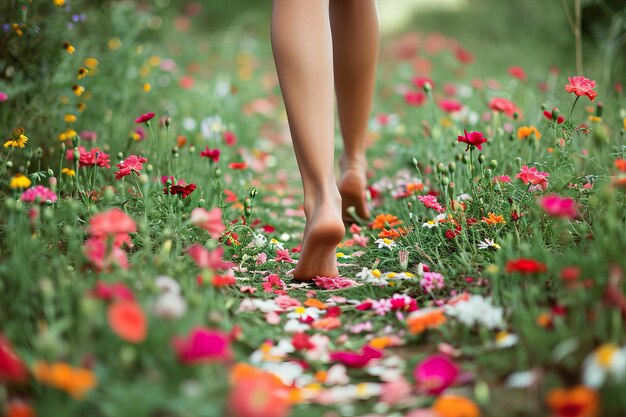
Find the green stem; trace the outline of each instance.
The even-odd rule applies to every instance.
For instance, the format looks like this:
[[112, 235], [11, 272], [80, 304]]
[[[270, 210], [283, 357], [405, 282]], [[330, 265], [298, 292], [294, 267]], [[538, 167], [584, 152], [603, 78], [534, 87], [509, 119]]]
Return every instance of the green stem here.
[[571, 119], [573, 112], [577, 102], [580, 98], [580, 96], [577, 96], [572, 106], [568, 119]]

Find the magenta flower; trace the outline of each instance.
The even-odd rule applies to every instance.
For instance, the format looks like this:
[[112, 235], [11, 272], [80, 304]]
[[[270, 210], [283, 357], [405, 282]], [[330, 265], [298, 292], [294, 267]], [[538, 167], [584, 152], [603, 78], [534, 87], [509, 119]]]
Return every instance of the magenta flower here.
[[558, 196], [560, 195], [552, 194], [539, 199], [539, 203], [542, 208], [549, 216], [556, 217], [562, 217], [572, 219], [576, 218], [578, 216], [577, 205], [576, 201], [572, 198]]
[[418, 196], [419, 201], [423, 203], [424, 204], [426, 208], [430, 208], [440, 213], [444, 211], [444, 209], [437, 201], [436, 197], [431, 195], [427, 195], [425, 196]]
[[426, 96], [423, 92], [415, 91], [408, 91], [410, 92], [405, 93], [404, 98], [406, 104], [418, 107], [419, 106], [423, 105], [426, 100]]
[[235, 145], [237, 141], [237, 137], [234, 132], [230, 131], [224, 131], [223, 134], [223, 138], [226, 145], [231, 146]]
[[522, 68], [518, 66], [511, 66], [513, 67], [509, 67], [508, 72], [511, 76], [518, 79], [522, 81], [526, 81], [527, 80], [527, 76], [523, 68]]
[[596, 85], [596, 82], [583, 76], [576, 76], [572, 77], [568, 77], [569, 84], [565, 86], [566, 92], [575, 94], [579, 97], [582, 96], [586, 96], [591, 100], [589, 101], [594, 101], [597, 96], [597, 92], [593, 91]]
[[[93, 148], [88, 151], [83, 147], [79, 145], [78, 149], [79, 153], [79, 167], [90, 166], [96, 165], [99, 167], [110, 168], [110, 164], [109, 155], [104, 152], [98, 148]], [[66, 150], [66, 159], [70, 161], [74, 160], [74, 153], [73, 149]]]
[[86, 130], [80, 132], [80, 136], [81, 140], [89, 142], [95, 142], [97, 139], [97, 132], [95, 131], [90, 131]]
[[106, 282], [98, 280], [93, 289], [88, 292], [88, 295], [94, 298], [109, 302], [110, 301], [115, 301], [119, 300], [124, 301], [134, 301], [135, 299], [133, 292], [123, 283], [117, 282], [109, 284]]
[[200, 156], [203, 157], [209, 158], [209, 159], [213, 160], [214, 163], [218, 163], [220, 155], [220, 150], [218, 149], [214, 149], [212, 150], [207, 146], [205, 150], [200, 152]]
[[448, 113], [451, 113], [456, 112], [461, 110], [463, 106], [458, 100], [452, 99], [441, 99], [438, 103], [439, 107], [444, 111]]
[[435, 289], [441, 289], [445, 286], [444, 281], [444, 277], [440, 273], [434, 272], [424, 272], [423, 276], [420, 281], [420, 285], [423, 290], [427, 292], [431, 292]]
[[191, 211], [190, 223], [194, 225], [202, 228], [209, 232], [211, 238], [216, 239], [226, 229], [222, 219], [222, 209], [217, 207], [214, 208], [209, 211], [201, 207], [197, 207]]
[[119, 179], [129, 175], [133, 172], [137, 173], [138, 176], [140, 171], [141, 171], [143, 167], [143, 163], [147, 162], [147, 159], [143, 157], [134, 155], [130, 155], [127, 159], [116, 165], [118, 167], [119, 171], [115, 173], [115, 180]]
[[348, 288], [358, 285], [356, 281], [341, 277], [326, 277], [316, 276], [313, 280], [317, 286], [325, 290], [334, 290]]
[[275, 262], [279, 262], [282, 261], [290, 263], [294, 262], [290, 255], [289, 249], [282, 249], [284, 250], [277, 249], [276, 252], [276, 256], [274, 259]]
[[414, 370], [414, 377], [420, 388], [429, 395], [438, 395], [455, 382], [459, 374], [459, 367], [448, 356], [440, 354], [436, 354], [428, 357], [418, 364]]
[[2, 102], [7, 101], [9, 97], [7, 93], [3, 92], [0, 92], [0, 102]]
[[421, 76], [417, 76], [412, 79], [412, 81], [413, 85], [417, 88], [423, 89], [426, 84], [429, 83], [432, 90], [435, 86], [434, 82], [428, 77]]
[[356, 368], [360, 368], [364, 367], [372, 360], [381, 358], [383, 355], [381, 351], [366, 344], [363, 348], [361, 353], [347, 352], [334, 352], [330, 353], [330, 360], [333, 362], [339, 362], [349, 367]]
[[43, 204], [47, 202], [55, 202], [57, 199], [57, 195], [47, 187], [41, 185], [37, 185], [30, 188], [23, 192], [20, 199], [24, 202], [34, 202], [39, 204]]
[[524, 184], [530, 184], [533, 191], [538, 189], [545, 190], [548, 188], [548, 183], [547, 179], [550, 175], [547, 173], [538, 171], [536, 167], [529, 168], [527, 165], [524, 165], [519, 172], [515, 177], [523, 181]]
[[142, 115], [135, 119], [135, 123], [139, 124], [142, 123], [146, 123], [150, 121], [155, 115], [155, 113], [151, 112], [143, 114]]
[[231, 359], [232, 355], [230, 348], [230, 339], [228, 335], [216, 330], [199, 327], [194, 329], [184, 338], [176, 338], [172, 341], [172, 345], [180, 362], [187, 364], [192, 364], [215, 361], [227, 361]]
[[211, 251], [209, 251], [199, 244], [195, 244], [185, 250], [194, 260], [200, 268], [216, 270], [219, 269], [227, 269], [235, 266], [233, 262], [224, 261], [222, 257], [224, 250], [221, 246]]
[[469, 133], [464, 129], [464, 136], [458, 135], [458, 142], [462, 142], [467, 144], [466, 152], [471, 146], [478, 148], [477, 149], [482, 151], [482, 144], [487, 142], [488, 140], [483, 133], [475, 131]]

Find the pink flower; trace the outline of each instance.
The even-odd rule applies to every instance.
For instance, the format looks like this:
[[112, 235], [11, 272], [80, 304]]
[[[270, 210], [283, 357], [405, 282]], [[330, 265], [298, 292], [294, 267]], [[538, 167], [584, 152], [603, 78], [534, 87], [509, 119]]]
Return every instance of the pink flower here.
[[129, 268], [128, 260], [124, 251], [117, 245], [112, 245], [109, 252], [107, 254], [107, 244], [105, 240], [92, 237], [85, 242], [82, 248], [84, 254], [94, 268], [99, 272], [109, 272], [115, 264], [124, 270]]
[[209, 251], [199, 244], [195, 244], [185, 250], [195, 261], [198, 267], [206, 269], [210, 269], [214, 270], [231, 268], [235, 266], [233, 262], [224, 261], [222, 257], [224, 250], [222, 247], [218, 247], [211, 251]]
[[290, 257], [290, 253], [288, 249], [284, 249], [284, 250], [277, 249], [276, 252], [276, 256], [274, 259], [275, 262], [279, 262], [282, 261], [290, 263], [294, 262], [292, 258]]
[[380, 396], [380, 400], [385, 403], [389, 405], [394, 405], [402, 402], [408, 398], [412, 392], [412, 388], [408, 381], [402, 376], [398, 378], [392, 380], [382, 385], [382, 391]]
[[527, 77], [526, 73], [525, 72], [521, 67], [517, 66], [513, 66], [508, 69], [508, 73], [515, 78], [516, 78], [522, 81], [526, 81]]
[[533, 190], [539, 189], [546, 190], [548, 186], [547, 178], [549, 177], [549, 173], [538, 171], [536, 167], [529, 168], [527, 165], [524, 165], [519, 172], [515, 177], [523, 181], [524, 184], [530, 184]]
[[355, 286], [357, 283], [356, 281], [345, 278], [339, 277], [326, 277], [316, 276], [313, 280], [317, 286], [325, 290], [332, 290], [348, 288]]
[[96, 283], [95, 287], [88, 292], [88, 295], [94, 298], [103, 300], [108, 302], [118, 300], [134, 301], [135, 299], [134, 295], [128, 287], [122, 283], [117, 282], [109, 284], [106, 282], [98, 280]]
[[502, 175], [500, 176], [496, 176], [493, 178], [493, 182], [496, 183], [510, 183], [511, 181], [510, 177], [507, 175]]
[[436, 288], [441, 289], [445, 286], [444, 281], [444, 277], [440, 273], [434, 272], [424, 272], [424, 274], [420, 281], [420, 285], [423, 290], [427, 292], [431, 292]]
[[222, 220], [222, 209], [217, 207], [214, 208], [209, 211], [200, 207], [192, 209], [190, 220], [191, 224], [202, 228], [211, 234], [211, 238], [216, 239], [226, 228]]
[[[301, 305], [301, 303], [296, 299], [292, 298], [287, 295], [280, 295], [274, 299], [275, 303], [282, 309], [285, 310], [289, 308], [290, 307], [296, 307]], [[243, 287], [242, 290], [243, 292]]]
[[458, 100], [454, 99], [441, 99], [438, 103], [439, 107], [444, 111], [448, 113], [456, 112], [461, 110], [463, 106]]
[[95, 142], [97, 139], [97, 132], [95, 131], [89, 131], [85, 130], [80, 132], [80, 136], [81, 140], [89, 142]]
[[3, 92], [0, 91], [0, 102], [2, 102], [7, 101], [9, 97], [7, 93]]
[[428, 77], [421, 76], [417, 76], [412, 79], [412, 81], [413, 85], [417, 88], [423, 89], [426, 84], [430, 84], [431, 89], [434, 89], [435, 85], [433, 81]]
[[47, 187], [41, 185], [37, 185], [30, 188], [23, 192], [20, 199], [24, 202], [35, 202], [41, 204], [48, 202], [55, 202], [57, 199], [57, 195]]
[[279, 294], [285, 287], [285, 283], [279, 278], [277, 274], [271, 274], [264, 278], [264, 281], [262, 285], [264, 292], [273, 292]]
[[459, 374], [459, 368], [448, 356], [440, 354], [436, 354], [428, 357], [418, 364], [414, 370], [414, 377], [421, 389], [430, 395], [438, 395], [455, 382]]
[[437, 201], [436, 197], [431, 195], [428, 195], [424, 196], [418, 196], [419, 201], [420, 201], [424, 204], [426, 208], [430, 208], [435, 210], [440, 213], [444, 211], [444, 209]]
[[415, 91], [410, 91], [406, 93], [405, 92], [404, 99], [406, 104], [417, 107], [423, 105], [426, 100], [426, 96], [423, 92]]
[[491, 100], [488, 106], [490, 109], [497, 112], [501, 112], [512, 118], [513, 118], [516, 112], [520, 118], [521, 116], [521, 112], [512, 101], [502, 98], [495, 97]]
[[224, 131], [223, 134], [223, 138], [225, 143], [229, 146], [233, 146], [237, 141], [237, 136], [231, 131]]
[[579, 97], [582, 96], [586, 96], [591, 100], [589, 101], [594, 101], [597, 96], [597, 92], [593, 91], [596, 85], [596, 82], [583, 76], [576, 76], [572, 77], [568, 77], [569, 84], [565, 86], [566, 92], [575, 94]]
[[219, 160], [220, 155], [220, 151], [219, 149], [215, 149], [211, 150], [207, 145], [205, 150], [200, 152], [200, 157], [205, 157], [211, 159], [216, 164]]
[[142, 115], [135, 119], [135, 123], [139, 124], [142, 123], [146, 123], [152, 119], [155, 115], [155, 113], [151, 112], [143, 114]]
[[339, 362], [349, 367], [356, 368], [360, 368], [364, 367], [372, 360], [381, 358], [383, 355], [381, 351], [366, 344], [363, 348], [361, 353], [347, 352], [334, 352], [330, 353], [330, 361], [335, 362]]
[[194, 329], [184, 338], [176, 338], [172, 341], [172, 345], [180, 362], [187, 364], [192, 364], [215, 361], [227, 361], [231, 359], [232, 355], [230, 348], [230, 339], [228, 335], [216, 330], [199, 327]]
[[116, 165], [118, 167], [119, 171], [115, 173], [115, 179], [117, 180], [124, 177], [129, 175], [133, 172], [137, 173], [138, 176], [140, 171], [143, 169], [143, 163], [147, 162], [147, 159], [143, 157], [134, 155], [130, 155], [127, 159]]
[[482, 144], [487, 142], [488, 140], [483, 133], [475, 131], [469, 133], [464, 129], [464, 136], [459, 135], [457, 139], [458, 142], [462, 142], [467, 144], [466, 152], [471, 146], [475, 146], [478, 150], [482, 150]]
[[549, 215], [553, 217], [563, 217], [573, 219], [578, 216], [577, 205], [576, 201], [572, 198], [566, 197], [561, 197], [555, 194], [550, 194], [539, 199], [539, 203], [543, 210]]
[[115, 237], [116, 242], [120, 244], [125, 241], [130, 244], [130, 238], [127, 234], [137, 232], [136, 222], [119, 208], [114, 208], [94, 215], [90, 220], [90, 224], [87, 229], [88, 232], [92, 237], [105, 240], [107, 236], [111, 236]]
[[[80, 154], [79, 157], [79, 167], [88, 166], [92, 166], [96, 165], [99, 167], [110, 168], [110, 159], [109, 155], [105, 153], [98, 148], [93, 148], [87, 152], [83, 146], [78, 148]], [[73, 151], [69, 150], [67, 154], [67, 160], [73, 160]], [[71, 158], [69, 157], [71, 151]]]

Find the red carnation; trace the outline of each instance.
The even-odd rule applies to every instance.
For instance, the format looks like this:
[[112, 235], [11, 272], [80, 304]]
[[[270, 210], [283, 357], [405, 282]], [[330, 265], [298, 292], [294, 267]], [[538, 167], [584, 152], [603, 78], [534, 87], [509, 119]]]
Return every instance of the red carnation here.
[[518, 272], [524, 275], [530, 275], [544, 272], [548, 271], [546, 265], [542, 263], [532, 259], [526, 258], [518, 258], [520, 259], [511, 260], [507, 262], [506, 267], [506, 272], [511, 273]]
[[151, 112], [143, 114], [142, 115], [135, 119], [135, 123], [139, 124], [142, 123], [146, 123], [152, 119], [155, 115], [155, 113]]
[[482, 144], [488, 140], [483, 133], [479, 132], [472, 132], [468, 133], [465, 129], [464, 132], [464, 136], [458, 136], [458, 142], [462, 142], [468, 144], [466, 151], [471, 147], [469, 146], [475, 146], [478, 150], [482, 150]]
[[573, 93], [580, 97], [581, 96], [587, 96], [593, 102], [598, 94], [592, 89], [596, 86], [596, 82], [583, 76], [575, 76], [573, 77], [568, 77], [569, 84], [565, 86], [565, 90], [569, 93]]
[[214, 149], [212, 150], [207, 146], [205, 150], [201, 151], [200, 155], [201, 157], [205, 157], [213, 160], [216, 164], [219, 160], [220, 154], [220, 150], [218, 149]]
[[188, 196], [196, 189], [196, 185], [192, 183], [193, 184], [185, 185], [186, 186], [180, 185], [173, 185], [169, 187], [164, 187], [164, 193], [166, 194], [177, 195], [181, 195], [183, 199], [184, 198]]
[[119, 179], [129, 175], [133, 172], [138, 174], [143, 168], [143, 163], [147, 162], [147, 159], [143, 157], [134, 155], [130, 155], [127, 159], [116, 165], [118, 167], [119, 171], [115, 173], [115, 180]]

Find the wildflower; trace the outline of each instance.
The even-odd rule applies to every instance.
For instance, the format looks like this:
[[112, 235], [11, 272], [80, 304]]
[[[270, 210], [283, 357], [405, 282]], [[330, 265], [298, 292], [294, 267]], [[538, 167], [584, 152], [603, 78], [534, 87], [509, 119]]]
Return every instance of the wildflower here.
[[287, 249], [282, 250], [278, 249], [276, 251], [276, 256], [274, 259], [275, 262], [279, 262], [282, 261], [287, 262], [289, 263], [294, 262], [292, 258], [290, 256], [289, 250]]
[[165, 194], [176, 195], [181, 195], [183, 199], [188, 196], [196, 189], [196, 185], [192, 183], [188, 185], [182, 186], [184, 185], [172, 185], [168, 187], [164, 187], [163, 190]]
[[8, 94], [6, 92], [0, 91], [0, 102], [4, 102], [8, 100], [9, 98]]
[[200, 153], [200, 157], [205, 157], [212, 160], [216, 164], [219, 160], [220, 154], [220, 150], [218, 149], [214, 149], [212, 150], [207, 146], [205, 150]]
[[118, 167], [118, 172], [115, 173], [115, 179], [117, 180], [129, 175], [134, 172], [138, 175], [143, 168], [143, 163], [147, 162], [147, 159], [143, 157], [134, 155], [130, 155], [130, 156], [118, 164], [115, 165]]
[[59, 140], [62, 141], [70, 140], [76, 137], [79, 134], [74, 130], [69, 128], [59, 134], [58, 137]]
[[[402, 228], [395, 229], [383, 229], [378, 235], [379, 238], [395, 239], [406, 234], [406, 230]], [[358, 244], [366, 242], [368, 238], [357, 235], [353, 235], [354, 242]], [[361, 246], [367, 246], [362, 244], [361, 244]]]
[[11, 137], [3, 144], [5, 148], [11, 147], [15, 147], [24, 148], [27, 141], [28, 141], [28, 137], [24, 135], [25, 129], [20, 127], [13, 129]]
[[480, 249], [490, 249], [499, 250], [501, 247], [494, 241], [490, 239], [487, 238], [483, 240], [485, 241], [480, 241], [477, 246]]
[[482, 144], [487, 142], [488, 140], [483, 133], [479, 132], [472, 132], [468, 133], [465, 129], [463, 136], [459, 135], [457, 139], [458, 142], [462, 142], [467, 144], [466, 151], [470, 149], [470, 146], [475, 147], [479, 150], [482, 150]]
[[448, 113], [451, 113], [460, 111], [463, 107], [463, 106], [458, 100], [452, 99], [441, 99], [438, 103], [439, 107], [444, 111]]
[[57, 199], [57, 195], [53, 191], [46, 187], [41, 185], [37, 185], [23, 192], [20, 198], [24, 202], [35, 202], [41, 204], [49, 202], [55, 202]]
[[422, 105], [424, 104], [426, 100], [426, 96], [423, 92], [419, 91], [410, 91], [405, 93], [404, 98], [406, 104], [417, 107]]
[[323, 277], [317, 276], [313, 280], [317, 286], [325, 290], [334, 290], [348, 288], [358, 285], [356, 281], [340, 277]]
[[415, 311], [410, 314], [406, 322], [410, 333], [415, 334], [419, 334], [430, 328], [436, 328], [446, 323], [446, 318], [442, 309], [422, 309], [424, 310]]
[[63, 44], [63, 47], [69, 55], [74, 54], [75, 50], [75, 47], [68, 42], [66, 40]]
[[79, 400], [83, 398], [87, 392], [96, 387], [97, 383], [97, 379], [93, 371], [83, 368], [75, 368], [65, 363], [60, 362], [49, 364], [39, 361], [33, 365], [33, 374], [36, 379], [43, 384], [52, 386], [65, 391], [73, 397]]
[[616, 345], [611, 343], [607, 343], [600, 346], [588, 355], [582, 366], [583, 370], [582, 379], [584, 384], [589, 387], [596, 389], [602, 388], [608, 376], [621, 383], [626, 376], [626, 347], [620, 348]]
[[242, 170], [247, 168], [247, 164], [244, 160], [243, 162], [232, 162], [228, 164], [228, 166], [230, 169], [237, 170]]
[[6, 404], [5, 417], [36, 417], [35, 411], [28, 403], [22, 400], [18, 399], [13, 399]]
[[506, 265], [506, 272], [510, 273], [517, 272], [524, 275], [530, 275], [544, 272], [548, 271], [546, 265], [542, 263], [532, 259], [524, 258], [520, 258], [513, 260], [509, 260]]
[[230, 131], [224, 131], [223, 134], [223, 139], [227, 146], [231, 146], [235, 145], [237, 141], [237, 137], [234, 132]]
[[74, 177], [76, 175], [74, 170], [72, 169], [67, 168], [63, 168], [61, 171], [62, 174], [65, 174], [71, 177]]
[[521, 112], [513, 102], [504, 98], [500, 98], [496, 97], [491, 100], [488, 105], [489, 109], [490, 109], [496, 112], [500, 112], [504, 113], [508, 117], [512, 118], [516, 115], [521, 116]]
[[291, 406], [289, 400], [289, 391], [278, 377], [255, 368], [250, 365], [241, 363], [234, 366], [231, 371], [231, 376], [232, 386], [228, 398], [228, 407], [233, 417], [287, 417], [291, 411]]
[[505, 326], [503, 315], [503, 309], [500, 307], [494, 307], [489, 300], [479, 295], [465, 295], [453, 304], [447, 304], [444, 308], [447, 315], [455, 318], [467, 326], [471, 327], [477, 324], [483, 325], [489, 329], [502, 328]]
[[484, 217], [482, 218], [482, 222], [484, 222], [490, 225], [502, 224], [506, 224], [506, 222], [504, 219], [502, 215], [495, 215], [494, 213], [488, 212], [488, 217]]
[[187, 309], [187, 304], [184, 298], [179, 293], [167, 292], [160, 295], [157, 299], [153, 306], [154, 313], [157, 317], [165, 319], [176, 319], [182, 317], [185, 313]]
[[113, 236], [115, 239], [116, 246], [121, 246], [122, 242], [131, 243], [128, 233], [133, 233], [137, 231], [136, 222], [119, 208], [113, 208], [94, 215], [90, 220], [90, 224], [87, 229], [91, 236], [98, 239], [105, 240], [107, 236]]
[[576, 218], [578, 216], [577, 205], [576, 201], [572, 198], [558, 196], [560, 195], [552, 194], [540, 198], [538, 202], [541, 207], [549, 216], [556, 217], [562, 217], [572, 219]]
[[375, 242], [378, 246], [379, 249], [383, 248], [383, 247], [387, 248], [391, 250], [392, 249], [396, 246], [395, 241], [385, 238], [378, 238], [380, 239], [375, 240]]
[[88, 296], [108, 302], [119, 300], [134, 301], [135, 299], [131, 289], [124, 284], [119, 282], [110, 283], [98, 280], [95, 285], [94, 288], [89, 291]]
[[565, 91], [569, 93], [573, 93], [579, 97], [582, 96], [586, 96], [591, 100], [589, 101], [594, 101], [597, 96], [597, 92], [592, 89], [596, 87], [596, 82], [583, 76], [575, 76], [573, 77], [568, 77], [569, 84], [565, 85]]
[[551, 410], [554, 417], [597, 417], [599, 414], [599, 405], [600, 399], [598, 393], [594, 390], [584, 386], [580, 385], [569, 389], [563, 388], [554, 388], [546, 395], [546, 403]]
[[522, 67], [516, 66], [511, 66], [513, 67], [509, 67], [508, 72], [511, 76], [520, 80], [521, 81], [525, 81], [527, 80], [527, 76], [525, 72]]
[[59, 7], [64, 5], [65, 4], [65, 0], [54, 0], [54, 4]]
[[11, 189], [23, 188], [21, 189], [28, 188], [32, 184], [30, 179], [26, 176], [20, 173], [17, 173], [12, 177], [10, 181], [9, 186]]
[[434, 272], [424, 272], [424, 273], [420, 281], [420, 285], [423, 290], [427, 292], [432, 292], [435, 288], [440, 289], [444, 288], [445, 284], [444, 283], [444, 277], [440, 273]]
[[518, 336], [510, 333], [506, 331], [501, 331], [496, 334], [495, 339], [495, 345], [500, 348], [506, 348], [514, 346], [518, 341]]
[[[104, 168], [110, 168], [110, 159], [109, 155], [102, 151], [98, 148], [92, 148], [89, 152], [82, 146], [78, 148], [79, 152], [79, 167], [90, 166], [96, 166]], [[73, 151], [68, 149], [67, 158], [69, 160], [73, 160]]]
[[227, 361], [232, 357], [232, 353], [230, 349], [230, 342], [229, 335], [216, 330], [201, 327], [197, 327], [190, 332], [185, 338], [176, 338], [172, 341], [172, 345], [180, 362], [187, 364], [193, 364], [216, 361]]
[[231, 262], [225, 261], [221, 258], [225, 250], [221, 247], [218, 247], [211, 251], [209, 251], [199, 244], [195, 244], [186, 249], [187, 254], [193, 258], [197, 266], [201, 268], [214, 270], [231, 268], [236, 265]]
[[356, 368], [360, 368], [364, 367], [372, 360], [381, 358], [383, 356], [381, 351], [366, 344], [362, 349], [361, 353], [347, 352], [334, 352], [330, 353], [330, 360], [333, 362], [338, 362], [348, 367]]
[[548, 187], [548, 183], [547, 179], [550, 175], [547, 173], [538, 171], [536, 167], [529, 168], [527, 165], [524, 165], [519, 172], [515, 177], [521, 180], [525, 184], [530, 185], [533, 191], [537, 189], [546, 190]]
[[147, 321], [143, 311], [137, 303], [132, 301], [118, 301], [108, 307], [107, 315], [109, 324], [113, 332], [118, 336], [124, 340], [131, 343], [140, 343], [144, 341], [147, 335]]
[[155, 113], [151, 112], [143, 114], [135, 119], [135, 123], [138, 124], [144, 123], [148, 124], [148, 123], [155, 115]]
[[85, 89], [83, 86], [75, 84], [75, 85], [72, 86], [72, 91], [73, 91], [75, 95], [79, 97], [84, 93]]
[[402, 220], [398, 220], [398, 217], [390, 214], [378, 214], [375, 218], [371, 226], [372, 229], [382, 229], [395, 226], [402, 224]]
[[116, 265], [123, 269], [128, 269], [129, 267], [128, 260], [125, 253], [121, 248], [122, 242], [126, 241], [130, 242], [130, 238], [128, 236], [120, 238], [116, 238], [113, 243], [113, 246], [108, 250], [106, 241], [105, 240], [93, 237], [88, 239], [83, 245], [82, 250], [85, 256], [90, 262], [93, 267], [98, 271], [110, 271], [113, 266]]
[[451, 385], [455, 382], [460, 372], [458, 366], [447, 355], [439, 354], [435, 354], [426, 358], [415, 367], [413, 374], [416, 381], [420, 389], [426, 393], [435, 396], [440, 394]]
[[146, 136], [146, 132], [145, 131], [142, 127], [138, 126], [130, 133], [130, 137], [135, 141], [139, 141], [143, 140]]
[[28, 381], [28, 371], [23, 362], [13, 349], [11, 343], [0, 333], [0, 384], [4, 384], [8, 382], [17, 383], [22, 383]]
[[437, 413], [438, 416], [443, 417], [480, 417], [481, 413], [479, 407], [474, 402], [467, 398], [457, 395], [453, 395], [442, 395], [437, 398], [432, 406], [432, 410]]
[[529, 138], [533, 134], [538, 141], [541, 137], [541, 135], [539, 132], [535, 127], [531, 126], [522, 126], [518, 128], [517, 135], [518, 139], [524, 139]]
[[209, 232], [211, 238], [216, 239], [226, 228], [222, 220], [222, 209], [216, 207], [208, 211], [200, 206], [191, 211], [190, 223], [194, 225], [202, 228]]
[[429, 84], [431, 90], [435, 87], [435, 86], [434, 82], [428, 77], [420, 76], [416, 76], [411, 80], [413, 84], [416, 88], [423, 89], [427, 85], [425, 84]]
[[419, 201], [423, 203], [426, 208], [430, 208], [440, 213], [444, 211], [444, 208], [437, 201], [436, 197], [432, 195], [428, 195], [424, 196], [418, 196]]
[[79, 79], [79, 80], [83, 78], [89, 74], [89, 69], [88, 69], [84, 67], [80, 67], [78, 70], [77, 75], [77, 79]]

